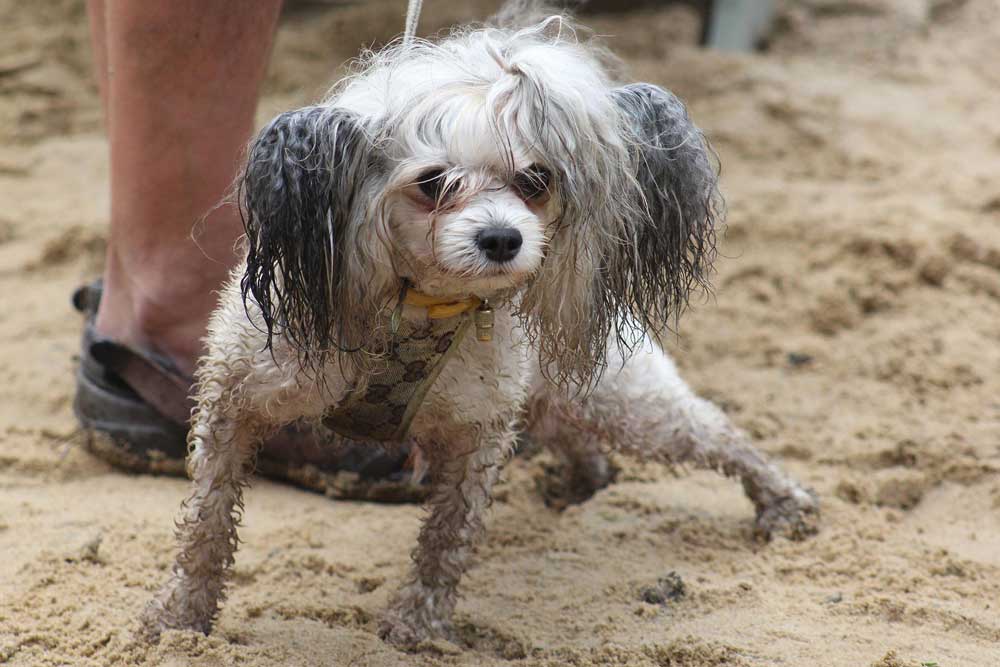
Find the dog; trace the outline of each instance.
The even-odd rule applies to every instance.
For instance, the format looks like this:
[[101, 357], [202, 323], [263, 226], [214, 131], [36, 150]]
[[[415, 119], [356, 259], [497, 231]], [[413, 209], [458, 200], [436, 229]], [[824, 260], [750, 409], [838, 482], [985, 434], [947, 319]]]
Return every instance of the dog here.
[[677, 96], [652, 84], [615, 82], [611, 57], [561, 14], [517, 26], [505, 21], [456, 29], [440, 41], [397, 42], [363, 56], [356, 68], [322, 103], [281, 114], [263, 129], [248, 149], [246, 165], [235, 191], [246, 229], [246, 257], [221, 292], [197, 374], [187, 467], [194, 486], [178, 524], [179, 553], [168, 581], [142, 613], [142, 630], [151, 641], [171, 627], [209, 632], [217, 616], [236, 549], [243, 488], [249, 483], [258, 444], [284, 425], [302, 420], [323, 423], [343, 438], [412, 446], [434, 486], [409, 575], [379, 623], [380, 637], [409, 648], [429, 638], [447, 636], [469, 550], [481, 533], [492, 487], [520, 432], [555, 449], [581, 483], [596, 488], [608, 482], [608, 449], [668, 464], [690, 463], [739, 478], [756, 509], [756, 531], [801, 537], [814, 531], [819, 509], [814, 495], [767, 461], [717, 407], [693, 394], [657, 342], [696, 290], [708, 287], [723, 208], [714, 153]]

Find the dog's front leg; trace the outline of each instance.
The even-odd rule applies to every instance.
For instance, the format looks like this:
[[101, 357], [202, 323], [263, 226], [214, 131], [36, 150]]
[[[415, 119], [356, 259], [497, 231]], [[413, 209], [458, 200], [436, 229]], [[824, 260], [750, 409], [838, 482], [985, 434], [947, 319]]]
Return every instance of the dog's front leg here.
[[238, 419], [221, 408], [223, 400], [207, 401], [203, 385], [200, 406], [194, 417], [189, 439], [190, 452], [187, 466], [194, 485], [191, 494], [182, 506], [182, 516], [176, 529], [179, 551], [168, 582], [147, 606], [142, 615], [142, 632], [148, 641], [156, 641], [164, 629], [190, 629], [208, 633], [214, 621], [224, 594], [225, 581], [238, 544], [237, 526], [242, 508], [242, 489], [248, 482], [252, 467], [252, 459], [263, 432], [248, 420]]
[[537, 394], [532, 412], [542, 414], [543, 438], [550, 441], [556, 438], [563, 448], [575, 442], [582, 447], [579, 456], [602, 457], [593, 446], [595, 438], [612, 448], [641, 458], [669, 464], [691, 463], [740, 479], [746, 493], [756, 508], [758, 534], [764, 538], [778, 532], [797, 539], [815, 532], [818, 504], [813, 494], [767, 459], [731, 421], [712, 403], [695, 395], [679, 376], [673, 363], [659, 347], [647, 341], [646, 349], [622, 362], [621, 358], [613, 360], [591, 395], [583, 400], [570, 400], [553, 387]]
[[422, 527], [413, 556], [414, 563], [409, 580], [396, 594], [382, 620], [379, 629], [380, 636], [399, 647], [414, 647], [425, 639], [449, 636], [451, 618], [456, 602], [456, 591], [472, 545], [482, 533], [484, 512], [490, 504], [491, 490], [500, 470], [513, 448], [514, 434], [508, 418], [500, 429], [485, 427], [469, 432], [470, 439], [425, 445], [420, 448], [428, 458], [435, 488], [429, 503], [430, 512]]

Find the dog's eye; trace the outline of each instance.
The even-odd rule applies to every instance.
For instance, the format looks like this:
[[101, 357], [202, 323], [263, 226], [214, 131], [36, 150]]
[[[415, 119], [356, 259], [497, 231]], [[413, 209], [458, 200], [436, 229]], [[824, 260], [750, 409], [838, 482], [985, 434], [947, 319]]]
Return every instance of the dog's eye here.
[[551, 180], [551, 172], [546, 168], [537, 164], [533, 164], [523, 171], [515, 175], [514, 182], [514, 186], [523, 198], [528, 199], [537, 199], [548, 193]]
[[445, 203], [455, 189], [456, 183], [453, 182], [450, 186], [446, 188], [446, 174], [444, 170], [435, 168], [423, 172], [418, 178], [417, 185], [423, 194], [438, 205]]

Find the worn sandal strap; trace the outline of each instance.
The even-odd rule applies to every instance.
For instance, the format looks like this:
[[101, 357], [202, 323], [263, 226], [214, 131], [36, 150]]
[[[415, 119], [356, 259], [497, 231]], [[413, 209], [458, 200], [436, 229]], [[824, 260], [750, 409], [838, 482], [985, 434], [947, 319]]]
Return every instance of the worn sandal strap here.
[[188, 424], [194, 404], [193, 398], [189, 395], [191, 380], [185, 377], [167, 361], [152, 354], [131, 349], [107, 339], [98, 339], [91, 344], [91, 355], [99, 362], [118, 376], [144, 401], [166, 417], [180, 424]]
[[[132, 349], [112, 340], [94, 336], [90, 341], [90, 354], [98, 362], [117, 376], [148, 405], [164, 416], [180, 425], [185, 425], [189, 423], [194, 401], [190, 394], [192, 380], [184, 375], [166, 358], [151, 352]], [[92, 320], [100, 302], [103, 287], [101, 279], [76, 289], [72, 297], [72, 302], [75, 308]]]

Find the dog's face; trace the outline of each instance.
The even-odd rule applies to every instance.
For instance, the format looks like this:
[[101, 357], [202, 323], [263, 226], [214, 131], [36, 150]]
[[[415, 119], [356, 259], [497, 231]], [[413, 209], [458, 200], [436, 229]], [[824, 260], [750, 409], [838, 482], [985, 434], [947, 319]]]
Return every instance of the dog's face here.
[[490, 141], [479, 141], [477, 146], [440, 147], [438, 160], [417, 156], [405, 161], [397, 177], [401, 186], [392, 190], [387, 226], [390, 236], [389, 251], [397, 255], [396, 273], [427, 294], [464, 296], [471, 294], [486, 298], [524, 286], [538, 273], [545, 259], [559, 205], [553, 174], [540, 158], [521, 148], [513, 148], [506, 165]]
[[380, 330], [378, 321], [406, 283], [434, 296], [499, 296], [509, 302], [555, 378], [584, 382], [601, 369], [609, 333], [628, 345], [635, 333], [666, 325], [710, 269], [718, 201], [715, 172], [704, 139], [674, 95], [648, 84], [615, 87], [603, 68], [599, 50], [577, 42], [563, 19], [556, 17], [520, 32], [489, 28], [460, 32], [440, 44], [399, 45], [374, 55], [323, 104], [283, 114], [263, 130], [251, 149], [240, 188], [249, 249], [243, 295], [258, 304], [270, 336], [280, 332], [307, 355], [365, 350]]
[[426, 293], [471, 294], [488, 297], [494, 292], [520, 286], [529, 280], [541, 267], [550, 238], [549, 225], [553, 222], [551, 173], [544, 165], [521, 159], [509, 175], [502, 165], [488, 162], [458, 166], [453, 163], [429, 166], [416, 175], [414, 182], [400, 193], [400, 202], [390, 223], [400, 249], [410, 261], [402, 266], [404, 276]]

